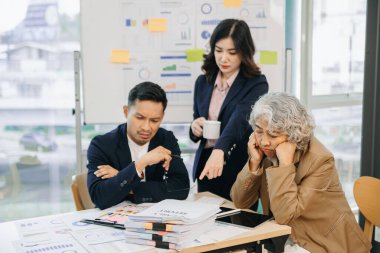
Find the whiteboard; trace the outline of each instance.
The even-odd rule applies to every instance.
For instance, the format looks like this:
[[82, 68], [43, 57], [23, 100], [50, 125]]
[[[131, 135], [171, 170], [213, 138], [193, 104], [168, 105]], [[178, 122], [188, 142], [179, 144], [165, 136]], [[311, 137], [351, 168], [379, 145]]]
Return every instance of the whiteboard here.
[[154, 82], [162, 86], [167, 93], [168, 101], [164, 122], [171, 123], [191, 122], [192, 116], [193, 88], [197, 77], [202, 73], [201, 68], [202, 62], [199, 56], [203, 49], [206, 54], [209, 48], [208, 44], [209, 38], [216, 25], [225, 18], [234, 18], [246, 20], [250, 28], [256, 48], [255, 60], [261, 67], [263, 73], [267, 77], [271, 91], [284, 91], [284, 57], [285, 53], [284, 44], [284, 18], [285, 12], [284, 1], [280, 0], [173, 0], [169, 1], [149, 0], [113, 0], [103, 1], [81, 0], [81, 51], [84, 122], [95, 124], [112, 124], [125, 122], [122, 107], [127, 104], [129, 90], [137, 84], [144, 81]]

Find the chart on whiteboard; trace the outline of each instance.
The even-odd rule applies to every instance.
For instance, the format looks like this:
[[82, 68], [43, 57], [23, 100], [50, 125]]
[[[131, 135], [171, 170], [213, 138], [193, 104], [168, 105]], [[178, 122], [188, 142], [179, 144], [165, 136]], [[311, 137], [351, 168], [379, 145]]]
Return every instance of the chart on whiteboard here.
[[[192, 120], [192, 109], [194, 85], [197, 77], [202, 74], [203, 56], [209, 52], [210, 48], [209, 43], [213, 30], [223, 20], [229, 18], [245, 20], [251, 31], [256, 49], [255, 60], [268, 80], [271, 91], [282, 91], [284, 80], [284, 2], [276, 0], [173, 0], [169, 1], [159, 0], [117, 0], [103, 1], [81, 0], [81, 50], [83, 59], [84, 115], [87, 123], [116, 123], [124, 121], [123, 115], [116, 108], [122, 108], [127, 100], [130, 89], [140, 82], [149, 81], [159, 84], [166, 92], [168, 99], [168, 104], [166, 122], [188, 122]], [[98, 102], [101, 97], [102, 104]]]

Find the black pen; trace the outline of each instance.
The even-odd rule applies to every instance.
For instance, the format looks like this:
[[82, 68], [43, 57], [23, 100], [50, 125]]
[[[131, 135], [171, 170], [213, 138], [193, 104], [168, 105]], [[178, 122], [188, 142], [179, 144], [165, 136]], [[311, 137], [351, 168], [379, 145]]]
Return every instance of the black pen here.
[[181, 159], [183, 158], [179, 155], [174, 154], [170, 154], [171, 157], [179, 158]]
[[124, 230], [125, 228], [123, 224], [119, 224], [116, 222], [112, 221], [96, 220], [86, 219], [82, 219], [81, 222], [89, 224], [92, 224], [106, 226]]

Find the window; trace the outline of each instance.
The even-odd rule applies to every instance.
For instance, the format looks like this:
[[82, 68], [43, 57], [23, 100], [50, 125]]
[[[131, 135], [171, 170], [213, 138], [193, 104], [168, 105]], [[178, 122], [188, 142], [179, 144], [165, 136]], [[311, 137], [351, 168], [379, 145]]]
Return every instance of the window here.
[[356, 204], [353, 195], [353, 183], [360, 175], [361, 134], [361, 130], [362, 106], [348, 106], [346, 107], [337, 107], [320, 109], [316, 109], [312, 111], [317, 126], [315, 132], [315, 134], [320, 141], [334, 154], [337, 169], [343, 189], [352, 208], [356, 208]]
[[328, 95], [357, 92], [361, 93], [363, 90], [363, 74], [365, 42], [365, 21], [366, 1], [360, 1], [348, 0], [332, 1], [319, 0], [314, 2], [313, 23], [313, 55], [318, 57], [313, 57], [312, 66], [313, 78], [312, 95]]
[[[51, 1], [47, 4], [40, 1], [24, 1], [19, 2], [5, 1], [0, 2], [0, 15], [2, 19], [0, 26], [0, 207], [0, 222], [11, 220], [71, 211], [75, 210], [70, 188], [72, 174], [76, 173], [75, 119], [71, 112], [74, 107], [74, 76], [73, 51], [79, 50], [79, 0], [65, 0]], [[189, 124], [171, 124], [163, 126], [174, 132], [178, 140], [189, 173], [192, 168], [193, 156], [197, 144], [192, 143], [188, 137]], [[110, 131], [116, 125], [84, 125], [82, 129], [82, 145], [85, 150], [94, 136]]]
[[301, 98], [308, 106], [315, 118], [317, 127], [315, 133], [318, 138], [333, 152], [341, 182], [349, 203], [353, 209], [357, 210], [356, 204], [353, 197], [353, 183], [360, 175], [362, 102], [364, 71], [365, 31], [366, 15], [366, 1], [346, 0], [329, 1], [325, 0], [303, 1], [302, 13], [303, 19], [301, 23], [306, 25], [302, 29], [305, 40], [302, 45], [304, 49], [301, 58], [302, 71]]
[[17, 219], [71, 211], [75, 210], [70, 189], [72, 175], [76, 173], [74, 119], [71, 112], [74, 107], [74, 87], [73, 60], [72, 52], [79, 49], [79, 0], [43, 1], [0, 1], [0, 15], [2, 19], [0, 26], [0, 204], [0, 222]]

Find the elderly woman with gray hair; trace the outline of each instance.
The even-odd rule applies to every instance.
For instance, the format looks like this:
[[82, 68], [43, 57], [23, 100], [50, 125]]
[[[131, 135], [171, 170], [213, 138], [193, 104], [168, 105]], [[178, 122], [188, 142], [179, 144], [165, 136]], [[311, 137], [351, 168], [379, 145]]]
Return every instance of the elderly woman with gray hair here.
[[313, 135], [314, 121], [305, 108], [296, 98], [285, 93], [271, 93], [261, 97], [253, 107], [249, 121], [254, 131], [250, 137], [248, 144], [248, 150], [249, 158], [245, 166], [238, 176], [231, 190], [231, 197], [237, 208], [248, 208], [261, 199], [264, 214], [273, 214], [277, 223], [289, 225], [293, 230], [287, 248], [294, 252], [369, 252], [371, 246], [358, 225], [346, 199], [339, 180], [333, 156]]

